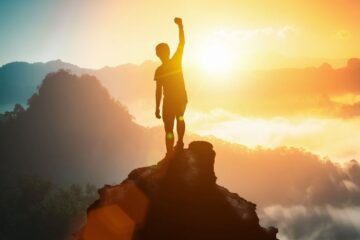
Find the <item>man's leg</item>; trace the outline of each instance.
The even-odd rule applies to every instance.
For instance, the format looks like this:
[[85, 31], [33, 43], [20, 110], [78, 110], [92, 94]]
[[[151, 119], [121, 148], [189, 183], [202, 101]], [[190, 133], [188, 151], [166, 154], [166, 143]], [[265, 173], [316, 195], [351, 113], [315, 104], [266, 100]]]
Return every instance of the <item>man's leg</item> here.
[[171, 153], [173, 151], [174, 141], [174, 135], [173, 131], [174, 125], [175, 115], [173, 114], [172, 113], [171, 109], [166, 109], [166, 107], [163, 107], [163, 119], [165, 131], [165, 140], [167, 152], [167, 154]]
[[178, 139], [177, 146], [183, 148], [184, 145], [183, 140], [184, 135], [185, 131], [185, 124], [184, 115], [186, 107], [186, 104], [184, 104], [181, 108], [179, 112], [176, 116], [177, 124], [177, 129]]

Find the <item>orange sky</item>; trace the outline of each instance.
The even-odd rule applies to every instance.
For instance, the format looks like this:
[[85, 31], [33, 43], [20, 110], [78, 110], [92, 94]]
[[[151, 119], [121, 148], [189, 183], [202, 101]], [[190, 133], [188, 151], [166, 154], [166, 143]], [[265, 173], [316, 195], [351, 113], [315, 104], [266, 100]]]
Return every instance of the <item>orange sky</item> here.
[[[96, 60], [74, 54], [74, 58], [88, 66], [101, 66], [105, 64], [116, 65], [120, 62], [141, 62], [146, 59], [155, 59], [154, 48], [156, 43], [164, 41], [170, 43], [174, 49], [177, 39], [177, 30], [172, 21], [173, 16], [180, 16], [184, 18], [187, 41], [187, 48], [185, 62], [189, 64], [197, 64], [202, 53], [201, 48], [209, 41], [225, 42], [235, 56], [233, 60], [236, 66], [244, 64], [249, 61], [254, 61], [253, 65], [245, 67], [256, 68], [254, 58], [265, 55], [275, 55], [279, 54], [294, 57], [326, 58], [333, 59], [354, 57], [360, 55], [360, 48], [358, 43], [360, 39], [360, 31], [357, 24], [360, 20], [360, 1], [265, 1], [240, 1], [236, 0], [214, 1], [174, 1], [158, 0], [156, 1], [115, 1], [96, 3], [85, 12], [91, 20], [92, 26], [81, 31], [89, 40], [93, 36], [97, 36], [85, 43], [86, 49], [95, 48], [98, 55]], [[79, 41], [84, 39], [82, 35]]]

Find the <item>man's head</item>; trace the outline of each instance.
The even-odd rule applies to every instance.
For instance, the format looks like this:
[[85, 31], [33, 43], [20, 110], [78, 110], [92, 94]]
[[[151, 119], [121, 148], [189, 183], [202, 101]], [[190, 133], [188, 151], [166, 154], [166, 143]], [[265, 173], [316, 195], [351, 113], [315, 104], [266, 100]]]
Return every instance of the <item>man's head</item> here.
[[163, 62], [165, 62], [169, 60], [170, 56], [170, 49], [168, 45], [169, 44], [163, 43], [161, 43], [156, 46], [156, 54], [160, 59]]

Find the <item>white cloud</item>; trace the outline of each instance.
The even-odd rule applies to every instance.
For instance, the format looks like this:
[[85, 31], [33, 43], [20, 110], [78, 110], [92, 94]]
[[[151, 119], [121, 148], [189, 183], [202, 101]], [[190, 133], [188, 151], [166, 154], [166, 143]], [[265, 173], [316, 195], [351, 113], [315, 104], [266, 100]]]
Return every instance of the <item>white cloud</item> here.
[[[215, 109], [208, 112], [201, 112], [193, 110], [189, 111], [187, 118], [189, 130], [201, 135], [212, 135], [224, 140], [252, 147], [259, 145], [267, 147], [288, 146], [292, 146], [306, 149], [321, 156], [328, 157], [333, 160], [343, 162], [359, 158], [360, 152], [357, 147], [360, 142], [360, 130], [358, 127], [360, 123], [359, 118], [345, 120], [341, 119], [330, 119], [311, 117], [276, 117], [268, 119], [243, 116], [220, 109]], [[336, 141], [333, 137], [336, 136]]]
[[286, 206], [277, 205], [273, 206], [270, 206], [260, 210], [260, 218], [262, 222], [261, 225], [273, 225], [279, 227], [279, 238], [282, 239], [312, 240], [321, 239], [333, 240], [342, 239], [360, 239], [360, 206], [334, 207], [329, 205], [325, 206], [316, 206], [312, 207], [299, 205], [284, 207]]

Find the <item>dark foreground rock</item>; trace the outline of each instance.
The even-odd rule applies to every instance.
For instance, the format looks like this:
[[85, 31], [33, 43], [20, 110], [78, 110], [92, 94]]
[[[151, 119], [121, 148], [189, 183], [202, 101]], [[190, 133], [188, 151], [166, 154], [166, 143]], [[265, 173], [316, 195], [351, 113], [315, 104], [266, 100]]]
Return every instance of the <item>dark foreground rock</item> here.
[[192, 142], [187, 150], [180, 151], [167, 161], [163, 161], [153, 166], [136, 169], [129, 174], [128, 178], [118, 185], [112, 186], [106, 186], [99, 190], [100, 198], [88, 208], [87, 223], [76, 238], [86, 240], [204, 240], [271, 240], [276, 239], [277, 229], [272, 227], [265, 229], [260, 226], [258, 217], [255, 211], [256, 205], [244, 199], [222, 187], [217, 185], [214, 170], [215, 153], [211, 144], [206, 142]]

